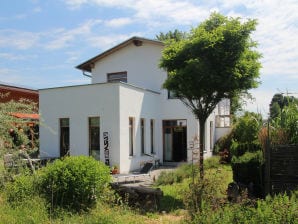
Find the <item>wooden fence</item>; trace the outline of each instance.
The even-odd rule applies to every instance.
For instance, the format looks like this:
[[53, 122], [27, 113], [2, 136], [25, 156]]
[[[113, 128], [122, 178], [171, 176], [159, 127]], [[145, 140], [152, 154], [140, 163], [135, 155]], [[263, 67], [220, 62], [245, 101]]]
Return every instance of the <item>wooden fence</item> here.
[[284, 192], [288, 192], [298, 188], [298, 145], [280, 145], [278, 146], [273, 146], [268, 150], [266, 150], [265, 157], [265, 194], [275, 194]]

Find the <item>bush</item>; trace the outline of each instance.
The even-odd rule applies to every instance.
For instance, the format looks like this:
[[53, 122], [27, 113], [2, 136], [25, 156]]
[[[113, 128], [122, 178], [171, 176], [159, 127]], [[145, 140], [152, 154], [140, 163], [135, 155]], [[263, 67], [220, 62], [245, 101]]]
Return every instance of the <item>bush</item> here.
[[218, 168], [220, 167], [220, 157], [218, 156], [213, 156], [209, 158], [208, 157], [205, 161], [204, 159], [204, 167], [205, 169]]
[[258, 133], [262, 126], [262, 118], [260, 114], [258, 114], [250, 112], [246, 112], [242, 117], [238, 118], [238, 119], [234, 128], [234, 134], [233, 139], [238, 142], [242, 143], [251, 142], [258, 140]]
[[247, 185], [253, 184], [254, 192], [253, 192], [256, 196], [260, 196], [262, 195], [263, 187], [263, 166], [264, 162], [263, 158], [262, 151], [259, 151], [255, 152], [247, 152], [243, 154], [244, 155], [238, 157], [234, 156], [232, 159], [231, 163], [233, 172], [233, 178], [235, 182], [240, 183]]
[[5, 189], [7, 200], [11, 205], [17, 205], [25, 201], [35, 195], [36, 195], [35, 180], [35, 176], [23, 174], [20, 175], [15, 177], [13, 182], [11, 182], [7, 184]]
[[261, 144], [260, 145], [259, 141], [247, 142], [243, 143], [232, 140], [232, 144], [230, 150], [231, 155], [234, 156], [238, 157], [243, 155], [247, 152], [254, 152], [258, 151], [262, 149]]
[[234, 134], [232, 130], [230, 133], [219, 138], [215, 144], [214, 147], [213, 153], [216, 155], [225, 150], [229, 150], [232, 143], [232, 139]]
[[67, 157], [61, 160], [57, 160], [53, 163], [42, 169], [41, 170], [41, 176], [39, 186], [41, 192], [54, 209], [58, 207], [76, 211], [86, 210], [95, 205], [97, 197], [105, 197], [105, 190], [110, 180], [110, 169], [102, 163], [97, 161], [91, 157], [81, 156], [74, 156], [72, 157]]

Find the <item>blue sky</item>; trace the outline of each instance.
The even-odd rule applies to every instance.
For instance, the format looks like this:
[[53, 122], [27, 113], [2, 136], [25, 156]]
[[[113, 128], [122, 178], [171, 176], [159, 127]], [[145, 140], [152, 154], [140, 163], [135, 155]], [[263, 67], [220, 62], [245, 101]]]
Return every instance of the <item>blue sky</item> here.
[[278, 92], [298, 93], [298, 0], [187, 0], [183, 1], [175, 0], [0, 0], [0, 81], [13, 84], [26, 86], [38, 89], [42, 88], [90, 83], [89, 79], [83, 76], [81, 72], [73, 67], [79, 64], [109, 48], [133, 36], [139, 36], [147, 38], [154, 38], [157, 33], [177, 29], [188, 31], [209, 17], [210, 13], [216, 11], [228, 16], [257, 19], [259, 23], [253, 37], [259, 44], [258, 49], [262, 54], [261, 84], [258, 88], [251, 91], [256, 100], [252, 103], [248, 103], [247, 109], [260, 112], [264, 114], [268, 113], [268, 106], [273, 95]]

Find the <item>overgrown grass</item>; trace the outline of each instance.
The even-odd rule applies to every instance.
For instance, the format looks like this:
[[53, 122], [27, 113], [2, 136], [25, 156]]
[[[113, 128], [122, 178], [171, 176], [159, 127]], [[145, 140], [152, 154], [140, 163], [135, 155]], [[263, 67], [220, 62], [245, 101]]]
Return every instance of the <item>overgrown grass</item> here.
[[[62, 210], [55, 214], [51, 213], [50, 206], [47, 201], [42, 198], [38, 195], [28, 197], [27, 193], [32, 194], [28, 191], [29, 187], [30, 177], [18, 177], [15, 180], [24, 186], [16, 189], [16, 193], [25, 196], [16, 201], [10, 187], [6, 182], [5, 187], [0, 189], [0, 223], [15, 224], [31, 223], [60, 224], [68, 223], [75, 224], [110, 224], [149, 223], [147, 224], [188, 223], [192, 224], [199, 223], [277, 223], [297, 223], [298, 217], [298, 211], [297, 192], [291, 197], [285, 195], [281, 195], [274, 197], [268, 197], [263, 200], [257, 200], [253, 201], [247, 200], [238, 204], [233, 204], [226, 201], [215, 206], [211, 202], [212, 199], [226, 199], [226, 190], [228, 183], [232, 182], [232, 171], [230, 165], [219, 165], [218, 157], [205, 161], [206, 194], [204, 197], [203, 211], [192, 214], [193, 220], [190, 219], [189, 213], [186, 209], [189, 188], [193, 182], [198, 183], [198, 174], [195, 170], [195, 175], [193, 180], [192, 171], [197, 168], [189, 165], [184, 165], [180, 167], [171, 174], [173, 176], [180, 176], [181, 179], [170, 184], [163, 183], [158, 186], [164, 193], [161, 203], [161, 212], [142, 214], [135, 210], [131, 209], [124, 204], [118, 205], [111, 203], [97, 203], [95, 207], [85, 212], [78, 213]], [[9, 198], [18, 203], [9, 203]], [[24, 191], [24, 195], [20, 191]]]
[[215, 224], [219, 223], [223, 224], [238, 223], [247, 223], [256, 224], [263, 223], [278, 224], [282, 223], [291, 224], [296, 224], [298, 219], [298, 204], [296, 196], [278, 195], [274, 197], [267, 197], [263, 200], [252, 201], [248, 200], [241, 203], [235, 204], [231, 204], [229, 203], [222, 206], [215, 210], [210, 208], [206, 207], [201, 212], [196, 214], [194, 220], [186, 222], [193, 224], [199, 223], [204, 224]]

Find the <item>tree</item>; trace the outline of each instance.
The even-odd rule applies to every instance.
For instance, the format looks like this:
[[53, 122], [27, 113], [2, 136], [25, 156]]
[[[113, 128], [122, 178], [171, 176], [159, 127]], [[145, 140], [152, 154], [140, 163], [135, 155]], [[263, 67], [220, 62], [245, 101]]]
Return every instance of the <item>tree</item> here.
[[177, 41], [179, 41], [185, 38], [186, 37], [186, 33], [178, 30], [176, 29], [172, 32], [173, 31], [169, 31], [166, 33], [160, 32], [160, 34], [156, 35], [156, 39], [160, 40], [158, 41], [166, 42], [170, 40]]
[[261, 66], [259, 60], [261, 56], [254, 48], [258, 45], [249, 37], [255, 29], [257, 23], [256, 20], [248, 20], [245, 22], [241, 22], [240, 18], [229, 18], [217, 13], [213, 13], [207, 20], [203, 22], [197, 27], [191, 30], [190, 33], [180, 40], [170, 42], [164, 48], [160, 64], [160, 67], [165, 69], [168, 73], [168, 77], [162, 86], [170, 91], [174, 91], [178, 97], [192, 112], [199, 121], [200, 130], [200, 179], [203, 180], [204, 176], [204, 169], [203, 165], [204, 153], [204, 146], [205, 122], [216, 106], [223, 98], [231, 98], [238, 94], [245, 93], [249, 89], [257, 87], [258, 83], [256, 79], [259, 77], [259, 70]]
[[298, 104], [298, 99], [292, 96], [284, 96], [283, 93], [276, 93], [272, 98], [270, 105], [270, 119], [273, 119], [280, 116], [281, 111], [287, 106], [291, 103]]

